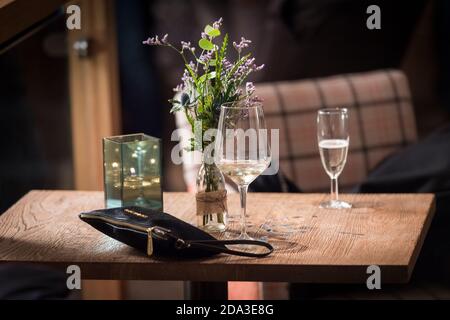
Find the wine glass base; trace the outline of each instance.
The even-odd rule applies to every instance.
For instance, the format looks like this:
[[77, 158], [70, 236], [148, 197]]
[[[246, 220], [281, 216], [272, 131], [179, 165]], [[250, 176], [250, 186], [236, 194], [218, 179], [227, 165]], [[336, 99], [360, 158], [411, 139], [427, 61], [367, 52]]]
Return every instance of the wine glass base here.
[[320, 208], [329, 209], [349, 209], [353, 206], [351, 204], [344, 201], [338, 200], [332, 200], [328, 201], [320, 203]]
[[237, 239], [238, 240], [255, 240], [255, 239], [251, 237], [246, 233], [241, 233]]
[[276, 221], [278, 222], [266, 222], [260, 226], [261, 230], [263, 230], [266, 235], [270, 237], [281, 238], [287, 238], [292, 235], [296, 231], [292, 226], [287, 224], [280, 221]]
[[[253, 245], [254, 244], [238, 244], [236, 245], [232, 245], [232, 248], [240, 251], [257, 252], [261, 249], [261, 247]], [[255, 239], [251, 237], [246, 233], [245, 234], [241, 234], [238, 238], [234, 238], [237, 240], [255, 240]]]

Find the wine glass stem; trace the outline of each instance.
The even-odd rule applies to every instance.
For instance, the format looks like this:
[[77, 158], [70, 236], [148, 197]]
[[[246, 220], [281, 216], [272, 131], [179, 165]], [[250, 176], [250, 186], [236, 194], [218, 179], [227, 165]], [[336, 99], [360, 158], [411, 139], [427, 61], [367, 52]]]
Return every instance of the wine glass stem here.
[[239, 185], [238, 188], [240, 194], [241, 214], [241, 237], [245, 236], [247, 235], [246, 224], [246, 199], [247, 195], [248, 185]]
[[331, 179], [331, 196], [332, 200], [334, 200], [338, 201], [338, 181], [337, 177]]

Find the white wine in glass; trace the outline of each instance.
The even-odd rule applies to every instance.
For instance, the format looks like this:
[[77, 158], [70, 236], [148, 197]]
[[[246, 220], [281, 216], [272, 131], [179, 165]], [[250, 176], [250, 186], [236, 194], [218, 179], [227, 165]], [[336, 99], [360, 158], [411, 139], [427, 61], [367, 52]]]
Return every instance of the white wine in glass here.
[[323, 208], [342, 209], [351, 208], [351, 204], [343, 201], [339, 200], [338, 185], [338, 178], [345, 166], [347, 158], [349, 144], [348, 121], [348, 112], [346, 108], [327, 108], [318, 111], [317, 122], [317, 129], [318, 143], [322, 164], [331, 181], [331, 200], [324, 202], [319, 205]]
[[238, 239], [245, 240], [253, 240], [247, 233], [246, 216], [246, 199], [248, 186], [269, 166], [271, 159], [270, 149], [262, 107], [261, 103], [236, 102], [230, 104], [222, 105], [221, 110], [214, 152], [214, 159], [221, 172], [230, 178], [238, 187], [240, 195], [241, 213], [240, 217], [241, 223], [241, 232]]
[[252, 182], [263, 172], [264, 172], [268, 165], [265, 160], [261, 161], [257, 160], [249, 160], [233, 161], [223, 160], [219, 165], [221, 172], [226, 175], [237, 185], [248, 185]]
[[323, 166], [325, 170], [330, 177], [337, 176], [341, 173], [345, 165], [347, 158], [348, 147], [349, 143], [348, 140], [342, 139], [326, 139], [319, 142], [319, 149]]

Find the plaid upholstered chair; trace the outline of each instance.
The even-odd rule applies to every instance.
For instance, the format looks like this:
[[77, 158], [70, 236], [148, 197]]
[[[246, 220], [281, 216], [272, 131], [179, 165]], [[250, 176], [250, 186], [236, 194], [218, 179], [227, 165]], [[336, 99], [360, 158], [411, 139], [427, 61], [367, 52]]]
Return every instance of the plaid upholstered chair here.
[[[256, 94], [264, 100], [264, 111], [268, 128], [280, 129], [280, 170], [305, 192], [315, 192], [328, 191], [330, 182], [322, 167], [318, 151], [316, 133], [316, 113], [318, 109], [326, 107], [345, 107], [349, 108], [350, 126], [350, 145], [347, 164], [340, 178], [340, 187], [345, 190], [362, 181], [373, 168], [386, 156], [417, 139], [414, 115], [407, 78], [400, 70], [384, 70], [365, 73], [341, 75], [311, 80], [264, 83], [257, 85]], [[187, 161], [183, 163], [184, 178], [189, 190], [195, 190], [195, 183], [198, 167]], [[188, 126], [182, 114], [177, 113], [176, 120], [179, 129]]]

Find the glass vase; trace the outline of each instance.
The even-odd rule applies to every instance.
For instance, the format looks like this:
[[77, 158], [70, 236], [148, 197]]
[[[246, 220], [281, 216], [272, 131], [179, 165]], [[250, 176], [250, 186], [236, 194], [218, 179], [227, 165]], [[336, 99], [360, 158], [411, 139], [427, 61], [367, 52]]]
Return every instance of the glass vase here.
[[222, 232], [226, 230], [227, 206], [227, 192], [225, 186], [225, 180], [223, 175], [214, 162], [207, 162], [204, 158], [198, 173], [196, 181], [197, 189], [196, 197], [197, 213], [197, 226], [207, 232]]

